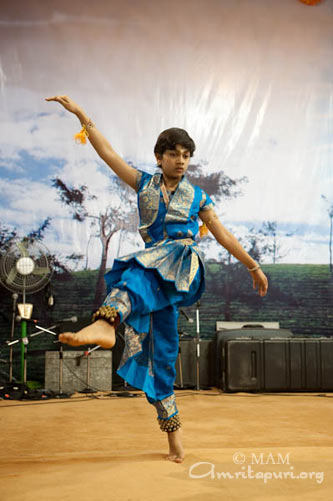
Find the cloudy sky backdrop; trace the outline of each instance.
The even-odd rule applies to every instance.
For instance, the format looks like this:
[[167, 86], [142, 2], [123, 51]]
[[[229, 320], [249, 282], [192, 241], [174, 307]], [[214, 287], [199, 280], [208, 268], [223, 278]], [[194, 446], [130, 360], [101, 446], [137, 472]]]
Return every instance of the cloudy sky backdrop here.
[[[225, 224], [241, 237], [254, 225], [260, 226], [264, 220], [277, 221], [284, 255], [282, 262], [299, 263], [328, 263], [329, 205], [321, 196], [333, 203], [332, 123], [333, 119], [333, 0], [325, 0], [312, 8], [296, 0], [118, 0], [80, 1], [2, 0], [0, 15], [0, 88], [1, 109], [0, 162], [1, 222], [10, 227], [16, 227], [22, 237], [49, 215], [54, 219], [44, 241], [52, 252], [67, 255], [73, 252], [84, 253], [90, 234], [89, 225], [72, 221], [67, 210], [60, 204], [50, 179], [57, 176], [74, 186], [86, 184], [97, 197], [93, 210], [97, 212], [110, 202], [110, 173], [89, 145], [79, 146], [74, 143], [73, 136], [80, 128], [76, 117], [64, 112], [56, 103], [46, 103], [43, 97], [66, 93], [81, 104], [118, 152], [144, 170], [154, 171], [153, 149], [158, 133], [169, 126], [185, 127], [198, 144], [194, 162], [207, 162], [206, 170], [212, 172], [223, 170], [232, 178], [247, 176], [249, 182], [242, 186], [243, 196], [220, 204], [217, 209]], [[89, 266], [93, 268], [99, 265], [100, 245], [96, 239], [90, 245]], [[139, 242], [122, 239], [120, 254], [128, 252]], [[111, 249], [109, 264], [119, 248], [116, 236]], [[293, 237], [284, 237], [283, 233], [292, 231]]]

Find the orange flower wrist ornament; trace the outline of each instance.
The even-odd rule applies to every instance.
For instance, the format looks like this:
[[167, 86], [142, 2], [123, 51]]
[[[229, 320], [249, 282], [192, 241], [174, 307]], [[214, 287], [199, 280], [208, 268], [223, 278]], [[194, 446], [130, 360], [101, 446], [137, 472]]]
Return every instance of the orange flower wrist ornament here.
[[95, 125], [90, 119], [87, 124], [83, 124], [81, 129], [80, 132], [74, 135], [74, 138], [77, 144], [86, 144], [87, 142], [87, 138], [89, 138], [89, 134], [87, 128], [91, 128], [95, 127]]

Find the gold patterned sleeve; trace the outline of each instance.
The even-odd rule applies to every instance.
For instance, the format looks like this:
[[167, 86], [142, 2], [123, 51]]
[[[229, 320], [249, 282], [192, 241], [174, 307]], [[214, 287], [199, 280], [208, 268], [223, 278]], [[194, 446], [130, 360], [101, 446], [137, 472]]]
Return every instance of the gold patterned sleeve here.
[[137, 169], [136, 178], [136, 191], [137, 193], [140, 189], [140, 187], [142, 176], [142, 171], [138, 170]]
[[210, 210], [214, 208], [214, 203], [207, 193], [203, 190], [201, 188], [201, 200], [199, 206], [199, 211], [206, 211]]

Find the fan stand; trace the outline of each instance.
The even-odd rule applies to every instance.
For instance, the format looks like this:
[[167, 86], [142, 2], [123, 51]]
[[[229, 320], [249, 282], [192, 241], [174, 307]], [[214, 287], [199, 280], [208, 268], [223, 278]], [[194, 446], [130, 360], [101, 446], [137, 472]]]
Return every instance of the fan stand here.
[[[26, 293], [35, 293], [42, 289], [50, 280], [53, 272], [47, 248], [37, 239], [32, 239], [27, 237], [22, 239], [13, 239], [8, 242], [7, 250], [4, 254], [0, 256], [0, 281], [2, 285], [12, 292], [22, 294], [22, 303], [17, 305], [21, 319], [21, 354], [20, 381], [25, 383], [27, 379], [27, 346], [28, 342], [27, 323], [31, 318], [33, 305], [26, 302]], [[11, 338], [10, 347], [13, 343], [12, 339], [14, 335], [16, 302], [18, 296], [16, 293], [13, 297], [13, 308]], [[10, 349], [10, 372], [9, 377], [11, 381], [13, 377], [12, 370], [12, 349]]]
[[27, 320], [30, 320], [32, 315], [33, 305], [30, 303], [25, 303], [25, 296], [24, 294], [23, 299], [24, 302], [17, 305], [20, 316], [22, 318], [21, 323], [21, 356], [20, 377], [20, 381], [26, 384], [27, 380], [27, 347], [28, 343], [27, 328]]
[[[16, 313], [16, 303], [18, 298], [18, 294], [13, 292], [12, 296], [13, 302], [12, 309], [11, 330], [10, 337], [10, 341], [14, 340], [15, 323]], [[10, 345], [9, 360], [9, 382], [12, 383], [13, 381], [13, 349], [12, 345]]]

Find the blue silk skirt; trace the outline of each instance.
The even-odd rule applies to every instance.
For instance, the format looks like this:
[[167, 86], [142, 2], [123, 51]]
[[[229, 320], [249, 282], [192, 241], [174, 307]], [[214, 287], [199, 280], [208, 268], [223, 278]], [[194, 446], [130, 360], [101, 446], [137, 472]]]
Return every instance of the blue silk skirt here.
[[195, 242], [191, 239], [173, 240], [168, 239], [149, 248], [115, 260], [113, 267], [105, 276], [108, 294], [103, 304], [115, 307], [125, 325], [125, 348], [117, 373], [131, 385], [144, 391], [149, 402], [156, 406], [159, 418], [168, 419], [178, 412], [173, 395], [173, 387], [176, 375], [175, 363], [177, 359], [179, 338], [177, 329], [178, 307], [187, 306], [198, 300], [204, 289], [204, 266]]

